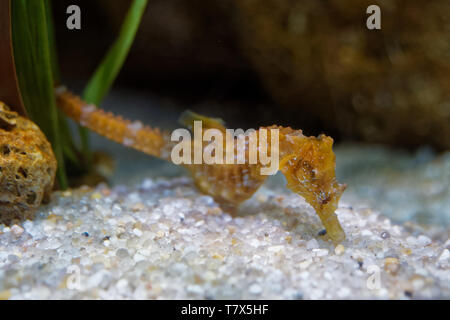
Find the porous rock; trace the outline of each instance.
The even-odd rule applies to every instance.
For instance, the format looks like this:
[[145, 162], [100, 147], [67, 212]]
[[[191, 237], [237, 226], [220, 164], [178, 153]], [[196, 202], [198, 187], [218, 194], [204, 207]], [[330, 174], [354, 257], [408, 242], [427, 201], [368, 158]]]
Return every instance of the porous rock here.
[[30, 120], [20, 116], [16, 112], [10, 111], [8, 107], [2, 102], [0, 102], [0, 221], [7, 222], [16, 219], [28, 218], [35, 208], [39, 206], [44, 199], [48, 198], [52, 189], [56, 171], [57, 163], [50, 144], [38, 126]]

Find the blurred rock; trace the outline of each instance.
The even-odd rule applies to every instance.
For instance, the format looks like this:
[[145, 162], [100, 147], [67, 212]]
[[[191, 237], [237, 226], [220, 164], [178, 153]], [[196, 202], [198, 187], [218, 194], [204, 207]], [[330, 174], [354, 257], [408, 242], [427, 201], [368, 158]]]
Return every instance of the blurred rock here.
[[346, 0], [315, 1], [265, 0], [241, 0], [233, 2], [236, 10], [235, 20], [243, 49], [260, 75], [265, 85], [279, 103], [297, 114], [306, 126], [311, 120], [320, 119], [321, 129], [339, 132], [346, 138], [387, 143], [411, 147], [430, 143], [439, 149], [450, 148], [450, 21], [450, 2], [443, 0], [391, 1], [378, 1], [381, 11], [381, 30], [370, 31], [366, 27], [366, 8], [373, 2]]
[[[412, 148], [428, 144], [440, 150], [450, 149], [450, 19], [450, 3], [446, 0], [381, 0], [377, 2], [381, 9], [381, 30], [367, 30], [366, 25], [366, 10], [372, 1], [342, 0], [317, 1], [267, 0], [202, 1], [157, 0], [150, 1], [136, 39], [119, 80], [135, 87], [140, 86], [170, 97], [186, 92], [200, 101], [229, 97], [238, 90], [249, 96], [258, 94], [267, 101], [271, 98], [283, 108], [265, 107], [272, 116], [268, 122], [261, 116], [267, 112], [256, 111], [254, 102], [247, 104], [238, 112], [241, 119], [254, 119], [255, 123], [289, 125], [304, 129], [307, 134], [325, 133], [339, 139], [376, 142]], [[90, 74], [119, 29], [130, 2], [125, 0], [110, 1], [99, 0], [83, 4], [86, 15], [86, 27], [79, 33], [69, 33], [63, 28], [58, 27], [63, 74], [84, 70]], [[65, 1], [55, 2], [57, 18], [64, 18]], [[261, 94], [260, 81], [268, 94]], [[89, 48], [89, 56], [84, 52]], [[80, 51], [84, 58], [80, 60]]]

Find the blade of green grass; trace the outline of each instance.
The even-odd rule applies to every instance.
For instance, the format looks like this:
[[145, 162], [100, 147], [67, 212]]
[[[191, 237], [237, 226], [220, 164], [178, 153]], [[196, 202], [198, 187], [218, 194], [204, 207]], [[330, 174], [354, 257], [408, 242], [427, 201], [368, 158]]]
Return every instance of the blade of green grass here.
[[63, 143], [60, 133], [59, 119], [54, 94], [54, 73], [55, 58], [51, 48], [54, 44], [50, 43], [49, 31], [49, 0], [37, 1], [16, 0], [11, 1], [14, 54], [19, 82], [25, 106], [30, 117], [41, 129], [46, 135], [52, 145], [58, 164], [57, 179], [62, 190], [68, 186], [62, 147]]
[[[87, 171], [87, 169], [83, 167], [84, 162], [83, 155], [78, 152], [75, 144], [73, 141], [71, 133], [66, 119], [59, 109], [57, 111], [58, 115], [59, 129], [61, 137], [64, 160], [66, 164], [67, 174], [69, 174], [72, 168], [75, 168], [78, 173], [82, 173]], [[51, 2], [45, 4], [46, 13], [46, 17], [50, 55], [50, 59], [52, 67], [53, 80], [56, 85], [60, 85], [60, 75], [57, 54], [57, 47], [55, 38], [53, 16]]]
[[[147, 4], [147, 0], [134, 0], [129, 9], [120, 30], [119, 36], [111, 47], [92, 77], [88, 83], [83, 93], [83, 99], [87, 102], [98, 106], [111, 88], [112, 85], [124, 63], [131, 47]], [[86, 129], [80, 127], [80, 136], [82, 144], [82, 149], [83, 153], [87, 153], [89, 149], [88, 142], [88, 137]]]
[[55, 84], [59, 84], [60, 80], [60, 77], [58, 63], [56, 46], [55, 35], [54, 30], [53, 15], [51, 3], [51, 0], [45, 0], [45, 11], [47, 27], [47, 35], [48, 39], [50, 56], [50, 60], [52, 67], [53, 81], [54, 79]]

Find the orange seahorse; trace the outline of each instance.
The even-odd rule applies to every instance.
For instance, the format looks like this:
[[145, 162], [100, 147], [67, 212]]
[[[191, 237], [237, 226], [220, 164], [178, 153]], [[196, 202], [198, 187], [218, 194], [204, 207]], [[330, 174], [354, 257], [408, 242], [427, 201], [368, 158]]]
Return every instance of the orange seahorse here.
[[[342, 242], [345, 238], [345, 234], [339, 222], [335, 213], [340, 197], [345, 189], [345, 185], [339, 184], [335, 176], [335, 156], [332, 150], [333, 139], [324, 135], [317, 137], [307, 137], [303, 135], [301, 130], [294, 130], [289, 127], [271, 126], [264, 129], [279, 129], [279, 168], [286, 177], [288, 188], [303, 197], [315, 210], [334, 244]], [[65, 87], [59, 87], [55, 89], [58, 107], [70, 118], [93, 131], [114, 141], [156, 157], [170, 161], [171, 151], [175, 144], [171, 139], [170, 133], [145, 126], [139, 121], [133, 122], [104, 111], [84, 102], [77, 96], [68, 91]], [[190, 172], [196, 185], [200, 191], [211, 196], [221, 204], [230, 208], [235, 208], [242, 202], [251, 197], [266, 179], [268, 175], [261, 175], [261, 164], [250, 164], [247, 156], [244, 164], [188, 164], [184, 165]], [[213, 128], [225, 132], [225, 127], [220, 121], [200, 116], [205, 128]], [[185, 123], [194, 120], [196, 115], [192, 113], [185, 118]], [[259, 135], [263, 127], [256, 131]], [[246, 154], [248, 154], [248, 144], [246, 144]], [[202, 149], [208, 144], [203, 143]]]

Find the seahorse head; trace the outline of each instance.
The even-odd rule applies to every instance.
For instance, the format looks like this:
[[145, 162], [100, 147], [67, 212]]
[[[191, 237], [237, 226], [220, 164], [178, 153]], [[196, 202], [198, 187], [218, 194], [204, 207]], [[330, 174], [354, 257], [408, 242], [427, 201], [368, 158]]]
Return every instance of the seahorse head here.
[[339, 242], [343, 240], [345, 236], [335, 214], [336, 209], [341, 196], [347, 186], [338, 183], [335, 174], [335, 155], [332, 149], [333, 143], [333, 138], [323, 135], [316, 137], [307, 137], [302, 134], [301, 130], [294, 130], [290, 128], [281, 128], [280, 133], [280, 169], [286, 177], [287, 183], [287, 187], [294, 192], [300, 195], [315, 209], [326, 229], [331, 239], [335, 242]]

